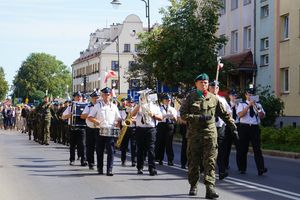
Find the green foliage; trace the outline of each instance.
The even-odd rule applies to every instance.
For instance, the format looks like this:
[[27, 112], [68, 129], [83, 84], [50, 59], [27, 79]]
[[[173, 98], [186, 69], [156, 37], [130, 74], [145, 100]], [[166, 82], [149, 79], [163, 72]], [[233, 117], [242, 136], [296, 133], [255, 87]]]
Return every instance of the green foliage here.
[[5, 75], [3, 67], [0, 66], [0, 101], [4, 99], [9, 89], [8, 83], [5, 78]]
[[284, 108], [284, 103], [281, 99], [276, 97], [273, 92], [270, 92], [270, 87], [259, 87], [258, 90], [257, 94], [260, 96], [260, 102], [262, 105], [266, 113], [266, 117], [263, 119], [262, 120], [261, 124], [264, 126], [274, 126], [274, 124], [276, 120], [276, 118], [282, 115]]
[[36, 98], [40, 98], [41, 94], [46, 92], [48, 89], [48, 94], [52, 94], [54, 97], [63, 95], [67, 84], [71, 89], [71, 74], [66, 65], [62, 62], [56, 59], [55, 57], [45, 53], [31, 53], [27, 58], [22, 64], [15, 77], [13, 83], [15, 87], [14, 92], [16, 98], [18, 96], [24, 99], [28, 96], [31, 102]]
[[[272, 149], [290, 151], [300, 151], [300, 128], [288, 127], [284, 127], [279, 129], [272, 127], [261, 127], [261, 140], [265, 147], [271, 148]], [[298, 145], [298, 148], [294, 148], [297, 147]]]
[[210, 0], [202, 1], [198, 4], [195, 0], [170, 0], [171, 6], [166, 9], [160, 10], [163, 16], [162, 25], [155, 28], [150, 32], [144, 33], [139, 36], [141, 40], [140, 47], [141, 53], [137, 59], [137, 63], [130, 71], [130, 77], [136, 77], [137, 75], [147, 82], [151, 83], [153, 87], [153, 81], [156, 78], [168, 86], [181, 86], [189, 88], [194, 85], [194, 78], [199, 74], [203, 72], [209, 73], [210, 77], [215, 74], [217, 62], [216, 51], [223, 44], [226, 42], [226, 38], [220, 38], [215, 35], [218, 25], [219, 10], [221, 5], [219, 0]]
[[41, 102], [42, 102], [45, 95], [45, 92], [38, 90], [34, 92], [31, 96], [32, 99], [37, 100]]

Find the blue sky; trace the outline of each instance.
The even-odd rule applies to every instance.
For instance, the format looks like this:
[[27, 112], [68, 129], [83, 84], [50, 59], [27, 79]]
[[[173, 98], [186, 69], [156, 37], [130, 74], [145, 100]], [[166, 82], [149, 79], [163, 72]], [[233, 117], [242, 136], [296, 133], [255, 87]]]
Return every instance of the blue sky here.
[[[0, 66], [3, 67], [6, 74], [6, 78], [11, 85], [14, 77], [21, 64], [31, 52], [44, 52], [53, 55], [70, 67], [73, 61], [79, 56], [79, 52], [87, 48], [89, 39], [89, 34], [99, 28], [103, 28], [113, 23], [122, 23], [126, 16], [130, 14], [137, 14], [144, 23], [147, 28], [147, 20], [145, 16], [145, 3], [140, 0], [119, 0], [123, 3], [118, 9], [114, 9], [110, 3], [112, 0], [17, 0], [0, 0]], [[150, 0], [150, 10], [151, 24], [157, 22], [161, 23], [161, 16], [159, 13], [159, 8], [169, 6], [168, 0]]]

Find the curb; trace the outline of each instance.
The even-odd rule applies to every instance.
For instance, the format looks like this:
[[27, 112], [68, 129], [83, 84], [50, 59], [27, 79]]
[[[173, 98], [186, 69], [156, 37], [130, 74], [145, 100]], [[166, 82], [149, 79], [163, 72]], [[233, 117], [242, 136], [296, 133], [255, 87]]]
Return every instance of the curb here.
[[[264, 155], [266, 155], [276, 157], [280, 157], [294, 159], [300, 159], [300, 153], [292, 152], [288, 152], [276, 150], [272, 150], [262, 149], [263, 156]], [[181, 144], [181, 139], [175, 138], [174, 139], [174, 143]], [[253, 154], [253, 149], [251, 148], [249, 148], [249, 152]], [[235, 150], [235, 147], [233, 147], [232, 150]]]

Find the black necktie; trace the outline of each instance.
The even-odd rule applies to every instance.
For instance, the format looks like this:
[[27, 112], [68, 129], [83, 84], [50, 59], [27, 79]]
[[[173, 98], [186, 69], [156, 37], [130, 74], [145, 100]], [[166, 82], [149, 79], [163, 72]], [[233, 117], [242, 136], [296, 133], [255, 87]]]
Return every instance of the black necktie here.
[[144, 123], [144, 119], [142, 115], [141, 122], [143, 125]]
[[254, 117], [255, 114], [253, 106], [250, 106], [250, 117]]
[[[164, 105], [163, 107], [166, 112], [167, 115], [168, 113], [168, 106], [165, 107]], [[170, 122], [170, 121], [167, 117], [166, 119], [166, 123], [169, 124]]]
[[236, 120], [237, 116], [236, 109], [234, 105], [232, 109], [233, 113], [233, 119]]

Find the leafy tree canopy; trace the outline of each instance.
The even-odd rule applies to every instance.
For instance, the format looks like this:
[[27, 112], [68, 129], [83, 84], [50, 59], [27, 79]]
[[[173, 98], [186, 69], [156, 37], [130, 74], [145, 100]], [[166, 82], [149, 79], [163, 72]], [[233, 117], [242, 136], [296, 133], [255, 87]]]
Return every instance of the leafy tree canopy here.
[[14, 92], [15, 97], [19, 97], [24, 99], [28, 96], [31, 101], [38, 97], [40, 98], [40, 94], [48, 89], [48, 94], [54, 95], [52, 97], [60, 96], [64, 95], [66, 89], [66, 85], [69, 85], [69, 88], [71, 88], [71, 74], [66, 65], [62, 62], [56, 59], [55, 57], [45, 53], [31, 53], [27, 58], [22, 64], [17, 73], [14, 79], [13, 83], [15, 87]]
[[7, 93], [9, 89], [8, 83], [5, 78], [5, 75], [3, 67], [0, 66], [0, 100], [3, 100], [6, 96]]
[[140, 35], [141, 42], [140, 47], [141, 52], [136, 60], [137, 64], [132, 67], [130, 71], [131, 77], [139, 74], [144, 84], [152, 84], [148, 86], [153, 87], [153, 80], [156, 78], [160, 81], [169, 86], [178, 86], [189, 87], [194, 84], [194, 78], [200, 73], [205, 72], [210, 75], [211, 79], [215, 76], [217, 60], [216, 51], [227, 41], [224, 37], [220, 38], [215, 35], [218, 28], [218, 24], [219, 10], [221, 6], [219, 0], [170, 0], [171, 4], [167, 9], [162, 9], [161, 12], [163, 16], [162, 25], [155, 28], [150, 32], [144, 33]]

